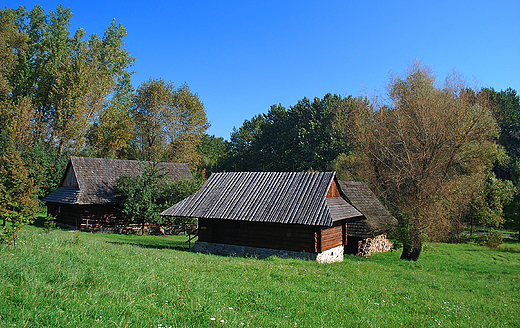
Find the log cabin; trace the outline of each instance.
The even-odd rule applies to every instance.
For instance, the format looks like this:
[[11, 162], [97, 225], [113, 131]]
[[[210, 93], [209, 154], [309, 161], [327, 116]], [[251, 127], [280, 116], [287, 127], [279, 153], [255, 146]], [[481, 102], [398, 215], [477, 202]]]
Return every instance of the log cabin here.
[[[56, 216], [56, 222], [77, 228], [109, 226], [122, 221], [121, 213], [118, 205], [120, 201], [114, 193], [116, 181], [121, 175], [136, 176], [140, 174], [142, 162], [134, 160], [105, 159], [100, 158], [71, 157], [68, 163], [58, 188], [43, 199], [46, 203], [49, 214]], [[187, 164], [171, 163], [158, 163], [157, 165], [163, 170], [171, 180], [177, 181], [183, 178], [191, 179], [191, 173]]]
[[362, 213], [347, 201], [333, 172], [310, 173], [300, 172], [230, 172], [230, 173], [213, 173], [201, 189], [194, 194], [164, 211], [161, 215], [180, 217], [194, 217], [199, 219], [198, 238], [193, 250], [213, 253], [244, 254], [259, 256], [277, 255], [284, 257], [299, 257], [325, 262], [343, 261], [344, 250], [348, 244], [348, 221], [356, 222], [368, 219]]

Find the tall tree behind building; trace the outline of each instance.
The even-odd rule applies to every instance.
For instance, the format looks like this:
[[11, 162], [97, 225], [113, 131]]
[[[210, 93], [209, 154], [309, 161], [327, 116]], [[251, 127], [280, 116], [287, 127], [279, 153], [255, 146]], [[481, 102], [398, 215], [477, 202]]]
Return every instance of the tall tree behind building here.
[[370, 183], [392, 205], [399, 217], [403, 247], [402, 259], [418, 260], [426, 233], [433, 234], [449, 231], [452, 218], [458, 217], [468, 204], [474, 192], [484, 188], [485, 179], [494, 162], [504, 153], [494, 141], [498, 134], [497, 126], [485, 97], [478, 97], [468, 89], [463, 79], [455, 74], [447, 78], [443, 86], [438, 85], [434, 74], [426, 67], [414, 62], [404, 77], [395, 76], [391, 78], [386, 94], [372, 102], [371, 106], [357, 106], [351, 116], [352, 137], [356, 140], [357, 151], [356, 158], [363, 160], [364, 168], [361, 172]]
[[113, 21], [102, 38], [94, 34], [85, 39], [86, 32], [80, 28], [71, 36], [68, 30], [72, 13], [69, 8], [58, 5], [55, 12], [50, 11], [47, 15], [41, 6], [37, 5], [28, 13], [23, 6], [16, 10], [18, 30], [27, 36], [26, 51], [17, 53], [16, 65], [9, 75], [9, 80], [12, 90], [10, 97], [14, 100], [29, 99], [33, 112], [32, 129], [33, 141], [43, 140], [61, 153], [65, 151], [78, 152], [85, 146], [85, 136], [91, 124], [106, 107], [122, 76], [132, 74], [126, 69], [133, 65], [134, 59], [124, 47], [123, 39], [126, 33], [124, 28]]
[[206, 117], [205, 109], [197, 94], [192, 93], [186, 83], [176, 89], [171, 82], [167, 82], [161, 79], [150, 79], [137, 88], [132, 109], [132, 113], [136, 123], [136, 129], [134, 145], [137, 150], [138, 159], [153, 161], [179, 162], [186, 163], [192, 168], [196, 167], [200, 161], [202, 155], [197, 149], [203, 135], [210, 125]]

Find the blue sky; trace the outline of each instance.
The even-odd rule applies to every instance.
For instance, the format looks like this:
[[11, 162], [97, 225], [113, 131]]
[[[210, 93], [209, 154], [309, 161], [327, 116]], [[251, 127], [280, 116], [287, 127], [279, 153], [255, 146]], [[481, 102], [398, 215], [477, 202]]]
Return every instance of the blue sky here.
[[82, 27], [88, 35], [95, 33], [101, 36], [114, 18], [128, 30], [124, 45], [136, 59], [132, 81], [135, 88], [151, 77], [172, 81], [177, 87], [186, 82], [204, 103], [211, 126], [208, 133], [228, 139], [232, 130], [257, 114], [266, 113], [271, 105], [280, 103], [287, 108], [303, 98], [323, 97], [327, 93], [358, 96], [362, 93], [375, 94], [384, 90], [391, 72], [401, 74], [415, 58], [434, 70], [441, 81], [454, 69], [465, 75], [471, 86], [490, 87], [500, 90], [510, 87], [520, 92], [520, 1], [364, 1], [360, 0], [344, 1], [138, 1], [18, 1], [4, 0], [2, 6], [13, 8], [24, 5], [31, 10], [37, 2], [47, 11], [54, 10], [59, 2], [73, 11], [70, 32]]

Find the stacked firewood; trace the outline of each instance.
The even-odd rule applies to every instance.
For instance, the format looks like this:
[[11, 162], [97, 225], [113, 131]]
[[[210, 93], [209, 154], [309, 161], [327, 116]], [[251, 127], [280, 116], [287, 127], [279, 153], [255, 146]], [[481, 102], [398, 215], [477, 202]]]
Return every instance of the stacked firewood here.
[[392, 243], [387, 239], [387, 234], [382, 234], [372, 238], [367, 238], [359, 241], [358, 253], [357, 254], [358, 256], [369, 257], [372, 253], [376, 253], [389, 251], [392, 247]]

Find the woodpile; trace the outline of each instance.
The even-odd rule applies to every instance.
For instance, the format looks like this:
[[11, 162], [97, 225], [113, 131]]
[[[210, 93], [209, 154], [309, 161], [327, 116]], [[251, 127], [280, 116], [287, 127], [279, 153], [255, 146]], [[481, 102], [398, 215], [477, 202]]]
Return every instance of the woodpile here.
[[367, 238], [360, 241], [357, 256], [369, 257], [372, 253], [376, 253], [389, 251], [392, 247], [392, 243], [387, 239], [387, 234], [382, 234], [372, 238]]

